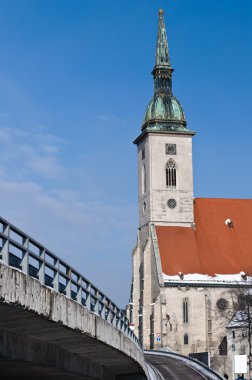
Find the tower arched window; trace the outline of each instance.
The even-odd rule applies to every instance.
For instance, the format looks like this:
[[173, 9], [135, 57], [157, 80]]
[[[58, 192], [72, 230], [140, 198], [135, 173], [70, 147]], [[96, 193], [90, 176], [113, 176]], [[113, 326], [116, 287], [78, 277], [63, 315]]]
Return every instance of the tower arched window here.
[[146, 170], [144, 162], [142, 165], [142, 194], [145, 194], [146, 192]]
[[189, 344], [189, 338], [187, 333], [185, 333], [184, 336], [184, 344], [187, 345]]
[[171, 159], [167, 162], [166, 169], [166, 187], [170, 189], [176, 189], [176, 165], [173, 159]]

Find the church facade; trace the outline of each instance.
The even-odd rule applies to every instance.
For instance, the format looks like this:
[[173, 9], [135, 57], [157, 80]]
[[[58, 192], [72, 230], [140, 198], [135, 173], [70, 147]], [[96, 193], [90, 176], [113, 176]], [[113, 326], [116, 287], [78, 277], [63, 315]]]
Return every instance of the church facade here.
[[170, 60], [163, 10], [159, 10], [159, 16], [155, 66], [152, 72], [154, 80], [154, 95], [146, 110], [140, 136], [133, 142], [137, 145], [138, 155], [138, 173], [139, 225], [137, 243], [132, 255], [133, 269], [132, 292], [128, 310], [134, 331], [145, 349], [154, 349], [165, 347], [185, 355], [198, 356], [203, 355], [212, 368], [231, 377], [232, 371], [232, 354], [246, 353], [248, 345], [245, 338], [243, 344], [235, 345], [235, 335], [227, 326], [239, 302], [240, 295], [248, 292], [252, 282], [252, 200], [193, 198], [193, 187], [192, 140], [195, 132], [187, 127], [185, 116], [181, 105], [172, 93], [172, 78], [173, 70]]

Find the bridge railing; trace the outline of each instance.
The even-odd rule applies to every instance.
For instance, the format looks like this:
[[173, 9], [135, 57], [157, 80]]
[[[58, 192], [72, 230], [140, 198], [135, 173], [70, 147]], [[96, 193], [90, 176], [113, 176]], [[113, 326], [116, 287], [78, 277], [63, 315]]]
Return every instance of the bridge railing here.
[[46, 248], [35, 240], [14, 226], [4, 219], [0, 217], [0, 259], [8, 265], [19, 269], [31, 276], [37, 279], [43, 284], [52, 288], [76, 301], [94, 313], [101, 317], [128, 337], [138, 345], [138, 340], [130, 328], [128, 319], [118, 306], [101, 291], [77, 271]]

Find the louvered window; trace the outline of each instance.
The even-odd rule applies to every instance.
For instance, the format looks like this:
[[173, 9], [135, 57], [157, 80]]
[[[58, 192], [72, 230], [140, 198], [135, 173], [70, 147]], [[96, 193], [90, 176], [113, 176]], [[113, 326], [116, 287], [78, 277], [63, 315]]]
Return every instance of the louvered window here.
[[176, 189], [176, 165], [174, 161], [175, 160], [170, 159], [167, 164], [166, 167], [166, 187], [170, 189]]

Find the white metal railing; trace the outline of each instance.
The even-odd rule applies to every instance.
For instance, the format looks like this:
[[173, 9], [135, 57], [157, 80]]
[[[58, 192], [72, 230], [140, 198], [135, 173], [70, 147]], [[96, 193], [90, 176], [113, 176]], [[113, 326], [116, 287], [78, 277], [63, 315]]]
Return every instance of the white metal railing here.
[[112, 301], [101, 291], [77, 271], [42, 245], [1, 217], [0, 218], [0, 259], [6, 264], [19, 269], [25, 273], [37, 279], [44, 285], [48, 286], [78, 302], [92, 312], [98, 315], [127, 336], [139, 346], [138, 340], [130, 328], [128, 319], [118, 306]]

